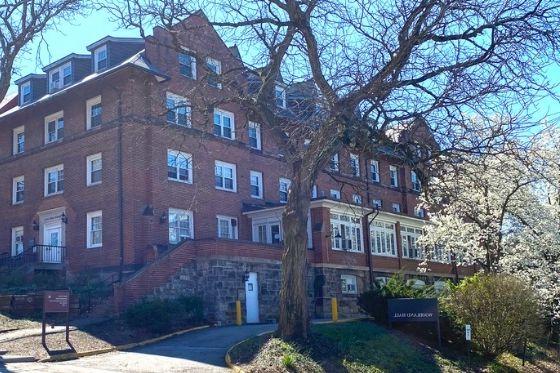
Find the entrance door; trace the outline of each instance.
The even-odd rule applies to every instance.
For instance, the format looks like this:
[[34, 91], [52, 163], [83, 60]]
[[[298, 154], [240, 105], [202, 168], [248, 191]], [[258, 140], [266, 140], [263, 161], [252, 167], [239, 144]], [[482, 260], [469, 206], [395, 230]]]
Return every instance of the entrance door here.
[[45, 263], [62, 263], [62, 230], [61, 226], [45, 226], [44, 231], [44, 237], [42, 250], [41, 257]]
[[251, 272], [248, 277], [248, 279], [245, 283], [246, 297], [246, 317], [247, 323], [259, 323], [259, 311], [258, 290], [257, 273]]

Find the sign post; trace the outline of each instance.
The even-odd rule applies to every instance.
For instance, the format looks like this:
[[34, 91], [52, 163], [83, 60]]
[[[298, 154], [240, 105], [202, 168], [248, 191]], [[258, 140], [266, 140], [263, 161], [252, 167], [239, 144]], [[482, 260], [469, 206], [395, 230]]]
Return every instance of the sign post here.
[[469, 363], [470, 366], [470, 355], [471, 347], [472, 331], [471, 326], [470, 324], [466, 324], [465, 327], [465, 338], [467, 345], [467, 360]]
[[42, 331], [42, 343], [46, 350], [47, 349], [46, 342], [46, 315], [49, 313], [66, 313], [66, 341], [69, 345], [69, 332], [70, 290], [59, 290], [57, 291], [44, 291], [43, 308]]
[[413, 298], [396, 298], [388, 300], [388, 314], [389, 326], [391, 327], [394, 322], [431, 322], [436, 324], [438, 344], [441, 348], [441, 336], [439, 318], [438, 301], [434, 298], [417, 299]]

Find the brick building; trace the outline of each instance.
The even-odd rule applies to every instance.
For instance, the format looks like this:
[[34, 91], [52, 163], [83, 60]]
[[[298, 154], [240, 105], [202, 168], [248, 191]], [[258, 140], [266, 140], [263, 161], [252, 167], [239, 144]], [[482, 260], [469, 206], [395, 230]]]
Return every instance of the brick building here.
[[[208, 317], [225, 322], [232, 322], [235, 298], [242, 299], [248, 322], [276, 319], [282, 248], [281, 212], [290, 184], [281, 150], [272, 134], [249, 119], [237, 103], [227, 102], [208, 110], [208, 104], [230, 94], [220, 83], [219, 74], [246, 70], [235, 48], [228, 48], [202, 15], [191, 15], [173, 35], [159, 27], [146, 39], [105, 37], [87, 47], [88, 54], [71, 54], [44, 67], [44, 74], [31, 74], [17, 80], [18, 95], [5, 101], [0, 108], [0, 250], [3, 264], [25, 263], [34, 270], [63, 271], [70, 278], [83, 271], [120, 277], [115, 287], [115, 305], [120, 309], [146, 296], [202, 295]], [[420, 185], [415, 173], [391, 150], [374, 154], [354, 154], [344, 150], [335, 155], [315, 184], [308, 223], [309, 292], [312, 317], [327, 315], [330, 296], [341, 298], [342, 314], [357, 312], [356, 297], [374, 279], [382, 282], [396, 271], [418, 282], [441, 284], [442, 280], [467, 275], [468, 269], [452, 267], [447, 257], [430, 257], [428, 273], [419, 274], [416, 269], [423, 255], [415, 241], [425, 223], [422, 210], [416, 208]], [[288, 110], [299, 91], [279, 83], [275, 93], [276, 104]], [[234, 77], [240, 86], [248, 86], [246, 73]]]

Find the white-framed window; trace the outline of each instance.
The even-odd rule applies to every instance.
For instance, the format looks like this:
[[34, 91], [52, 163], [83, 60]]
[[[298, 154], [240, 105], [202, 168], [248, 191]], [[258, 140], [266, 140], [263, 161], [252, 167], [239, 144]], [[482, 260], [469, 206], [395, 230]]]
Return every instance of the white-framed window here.
[[20, 126], [14, 129], [13, 130], [13, 155], [20, 154], [24, 152], [25, 150], [25, 128], [24, 126]]
[[218, 238], [233, 239], [238, 239], [238, 229], [237, 218], [229, 216], [217, 215], [217, 232]]
[[416, 206], [414, 212], [415, 216], [419, 218], [424, 218], [425, 216], [425, 210], [422, 208], [418, 206]]
[[408, 280], [407, 279], [407, 284], [411, 286], [416, 289], [420, 289], [426, 286], [426, 282], [424, 280], [416, 278], [412, 278]]
[[99, 184], [102, 182], [102, 153], [98, 153], [88, 156], [86, 159], [86, 185], [91, 186]]
[[53, 92], [64, 87], [68, 85], [72, 82], [72, 67], [71, 62], [67, 62], [69, 63], [64, 64], [57, 68], [49, 72], [49, 82], [50, 82], [49, 86], [50, 92]]
[[95, 72], [103, 70], [108, 67], [107, 45], [103, 45], [98, 48], [94, 51], [94, 70]]
[[236, 165], [220, 161], [215, 161], [215, 188], [221, 190], [235, 192], [237, 191], [236, 174]]
[[280, 244], [282, 241], [282, 235], [281, 222], [278, 220], [259, 223], [253, 224], [253, 241], [256, 242], [268, 244]]
[[86, 128], [87, 130], [99, 127], [102, 123], [102, 111], [101, 96], [97, 96], [86, 101]]
[[371, 202], [372, 206], [376, 209], [379, 210], [382, 208], [383, 204], [382, 200], [380, 199], [373, 199]]
[[213, 87], [221, 89], [223, 85], [219, 81], [219, 77], [222, 72], [221, 61], [208, 57], [206, 61], [208, 71], [208, 75], [207, 80], [209, 85]]
[[255, 149], [260, 150], [262, 149], [261, 136], [261, 128], [260, 124], [253, 122], [249, 122], [248, 125], [248, 131], [249, 147]]
[[444, 280], [440, 279], [435, 281], [434, 282], [433, 286], [436, 293], [440, 293], [449, 288], [448, 282]]
[[102, 210], [87, 213], [87, 248], [96, 248], [102, 246]]
[[357, 194], [353, 194], [352, 199], [353, 199], [353, 203], [357, 205], [362, 205], [363, 201], [361, 195]]
[[388, 277], [382, 276], [376, 276], [375, 279], [375, 281], [378, 287], [381, 288], [385, 287], [389, 279]]
[[339, 171], [339, 155], [340, 154], [336, 153], [332, 155], [329, 163], [329, 167], [330, 171], [337, 172]]
[[261, 172], [255, 171], [250, 171], [250, 194], [252, 198], [262, 199], [263, 197], [263, 176]]
[[396, 213], [400, 213], [401, 211], [401, 207], [400, 203], [392, 203], [392, 212]]
[[61, 193], [64, 191], [64, 166], [62, 164], [44, 169], [44, 195], [48, 196]]
[[282, 86], [277, 84], [274, 91], [275, 96], [275, 102], [276, 106], [282, 108], [286, 108], [286, 88]]
[[350, 162], [351, 172], [353, 176], [358, 177], [360, 176], [360, 166], [359, 155], [355, 154], [350, 154]]
[[169, 208], [168, 213], [169, 242], [171, 244], [176, 244], [184, 240], [194, 238], [193, 215], [192, 211], [183, 210], [181, 209]]
[[379, 162], [376, 160], [370, 160], [370, 168], [371, 180], [374, 182], [378, 182], [380, 181], [379, 168]]
[[178, 58], [180, 74], [191, 79], [196, 79], [196, 57], [188, 53], [179, 53]]
[[330, 189], [330, 198], [334, 200], [339, 200], [341, 199], [341, 195], [340, 190], [334, 189]]
[[380, 221], [373, 221], [370, 226], [370, 231], [371, 253], [375, 255], [393, 256], [397, 256], [397, 246], [395, 230], [395, 225], [392, 223], [388, 223]]
[[14, 178], [13, 177], [12, 194], [12, 204], [18, 204], [23, 203], [24, 199], [24, 189], [25, 191], [24, 182], [24, 176], [19, 176]]
[[24, 228], [23, 226], [19, 226], [17, 227], [13, 227], [11, 230], [11, 254], [12, 256], [16, 256], [24, 252], [24, 239], [23, 237], [24, 233]]
[[171, 180], [186, 183], [192, 184], [193, 179], [192, 172], [192, 155], [187, 153], [182, 152], [170, 149], [168, 149], [167, 154], [167, 170], [168, 180]]
[[422, 248], [420, 246], [417, 242], [418, 238], [422, 235], [422, 229], [406, 226], [401, 225], [402, 252], [403, 258], [416, 259], [421, 259], [424, 257]]
[[312, 187], [311, 196], [312, 199], [314, 199], [318, 198], [318, 188], [316, 184], [315, 183]]
[[189, 102], [186, 98], [167, 92], [166, 95], [166, 110], [167, 108], [166, 116], [167, 122], [179, 125], [180, 126], [191, 127], [191, 107]]
[[341, 285], [342, 293], [345, 294], [357, 294], [357, 279], [355, 275], [342, 275], [340, 276], [341, 280]]
[[291, 185], [291, 180], [290, 180], [286, 178], [280, 178], [279, 181], [279, 197], [280, 203], [287, 203], [288, 199], [288, 195], [289, 189]]
[[412, 170], [411, 173], [412, 190], [419, 192], [421, 191], [421, 183], [416, 171]]
[[399, 184], [398, 179], [398, 168], [395, 166], [391, 165], [389, 168], [390, 178], [390, 186], [393, 187], [398, 187]]
[[430, 260], [438, 262], [446, 263], [450, 263], [451, 261], [451, 253], [447, 250], [441, 245], [435, 245], [430, 251]]
[[213, 133], [217, 136], [229, 139], [235, 139], [235, 126], [234, 115], [233, 113], [218, 109], [214, 109], [214, 128]]
[[362, 226], [360, 218], [344, 214], [332, 213], [330, 214], [331, 234], [331, 242], [333, 250], [340, 250], [356, 252], [363, 252], [363, 247]]
[[23, 105], [30, 102], [32, 98], [32, 94], [31, 83], [29, 80], [28, 82], [26, 82], [20, 86], [20, 92], [21, 96], [20, 101], [20, 105]]
[[45, 144], [46, 144], [60, 140], [64, 137], [64, 115], [62, 111], [45, 117]]

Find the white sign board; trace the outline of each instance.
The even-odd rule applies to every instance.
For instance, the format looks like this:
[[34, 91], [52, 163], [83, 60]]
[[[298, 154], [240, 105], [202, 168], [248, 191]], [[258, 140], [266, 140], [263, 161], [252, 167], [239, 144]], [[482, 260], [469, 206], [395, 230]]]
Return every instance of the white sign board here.
[[465, 327], [465, 337], [466, 341], [471, 341], [471, 326], [470, 324], [466, 324]]

